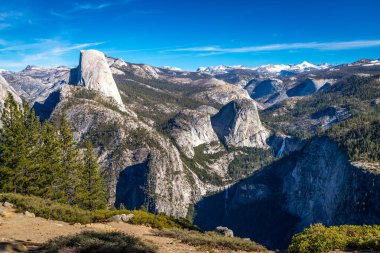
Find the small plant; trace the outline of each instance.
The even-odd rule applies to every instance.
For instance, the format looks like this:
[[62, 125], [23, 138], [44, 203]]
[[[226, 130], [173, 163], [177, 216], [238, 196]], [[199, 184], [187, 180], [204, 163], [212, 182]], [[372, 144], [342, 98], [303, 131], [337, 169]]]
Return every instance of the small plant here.
[[92, 253], [153, 253], [157, 252], [157, 247], [142, 241], [138, 238], [118, 232], [103, 232], [85, 231], [81, 233], [74, 235], [58, 237], [49, 241], [43, 245], [42, 250], [47, 253], [67, 252], [71, 252]]

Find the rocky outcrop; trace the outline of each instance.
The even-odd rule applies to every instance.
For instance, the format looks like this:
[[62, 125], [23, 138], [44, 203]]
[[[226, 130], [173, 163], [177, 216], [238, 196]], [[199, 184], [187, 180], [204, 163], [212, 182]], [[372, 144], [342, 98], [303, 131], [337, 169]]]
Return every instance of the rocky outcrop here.
[[175, 140], [178, 145], [184, 154], [190, 158], [194, 156], [194, 148], [202, 144], [214, 142], [219, 140], [213, 129], [211, 123], [211, 115], [215, 114], [217, 110], [211, 107], [202, 107], [197, 110], [192, 110], [188, 109], [181, 112], [169, 122], [170, 126], [170, 131], [171, 135]]
[[198, 99], [211, 101], [215, 103], [220, 103], [218, 104], [224, 105], [234, 100], [241, 99], [249, 99], [249, 96], [246, 90], [239, 86], [235, 86], [220, 80], [213, 78], [208, 79], [202, 79], [194, 81], [192, 84], [198, 87], [202, 87], [206, 90], [193, 95], [194, 98]]
[[220, 225], [230, 227], [239, 237], [248, 237], [273, 249], [279, 249], [286, 248], [293, 234], [301, 231], [312, 223], [322, 223], [326, 225], [357, 224], [378, 224], [380, 220], [380, 178], [379, 174], [353, 166], [344, 152], [339, 148], [337, 144], [326, 138], [314, 138], [305, 145], [301, 150], [281, 159], [221, 193], [205, 198], [197, 205], [195, 223], [202, 228], [211, 230]]
[[70, 79], [70, 84], [80, 85], [85, 87], [90, 90], [98, 91], [104, 94], [105, 96], [113, 98], [118, 104], [122, 105], [123, 103], [117, 87], [112, 75], [111, 71], [104, 54], [101, 52], [94, 50], [82, 50], [80, 53], [80, 61], [79, 66], [75, 69], [71, 70]]
[[278, 93], [283, 82], [281, 80], [277, 79], [266, 79], [268, 80], [258, 81], [259, 82], [252, 81], [247, 84], [245, 88], [253, 99], [258, 99], [272, 95]]
[[324, 89], [330, 86], [335, 82], [334, 80], [326, 79], [317, 79], [307, 78], [292, 88], [287, 91], [287, 95], [290, 97], [299, 96], [304, 96], [312, 94], [316, 92], [320, 89]]
[[263, 148], [267, 147], [266, 140], [269, 137], [270, 133], [261, 123], [255, 102], [249, 99], [239, 99], [231, 102], [224, 106], [211, 120], [212, 126], [220, 140], [225, 146], [246, 147], [254, 147]]
[[21, 104], [22, 102], [21, 98], [17, 95], [16, 91], [10, 86], [4, 78], [0, 75], [0, 114], [1, 114], [3, 109], [4, 103], [9, 94], [11, 94], [14, 98], [18, 104]]

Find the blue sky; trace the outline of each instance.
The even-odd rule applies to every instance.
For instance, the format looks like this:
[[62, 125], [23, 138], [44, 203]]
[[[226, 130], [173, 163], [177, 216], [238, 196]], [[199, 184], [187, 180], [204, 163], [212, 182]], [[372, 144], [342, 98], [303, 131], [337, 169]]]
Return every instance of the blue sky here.
[[169, 65], [191, 70], [200, 66], [219, 65], [239, 65], [253, 66], [272, 63], [298, 63], [305, 60], [315, 63], [339, 63], [355, 61], [360, 58], [380, 58], [380, 19], [378, 15], [380, 8], [380, 1], [376, 0], [321, 0], [317, 1], [293, 0], [191, 0], [89, 0], [85, 1], [21, 0], [0, 0], [0, 68], [11, 70], [21, 70], [27, 65], [77, 65], [80, 49], [98, 49], [109, 55], [131, 62], [162, 66]]

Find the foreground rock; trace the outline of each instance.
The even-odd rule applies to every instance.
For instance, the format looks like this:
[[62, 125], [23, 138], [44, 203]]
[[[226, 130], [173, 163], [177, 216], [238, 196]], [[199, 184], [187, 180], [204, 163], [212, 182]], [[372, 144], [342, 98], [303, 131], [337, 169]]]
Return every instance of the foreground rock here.
[[216, 227], [215, 231], [225, 236], [226, 237], [234, 237], [233, 231], [230, 229], [226, 227], [221, 226], [217, 226], [219, 227]]
[[13, 208], [14, 206], [12, 203], [5, 201], [3, 204], [4, 207]]
[[112, 216], [109, 220], [112, 222], [123, 222], [128, 223], [134, 216], [134, 214], [130, 214], [126, 215], [127, 214], [120, 214], [122, 215], [118, 215]]
[[24, 214], [25, 216], [31, 218], [35, 218], [36, 217], [35, 214], [28, 211], [25, 211]]

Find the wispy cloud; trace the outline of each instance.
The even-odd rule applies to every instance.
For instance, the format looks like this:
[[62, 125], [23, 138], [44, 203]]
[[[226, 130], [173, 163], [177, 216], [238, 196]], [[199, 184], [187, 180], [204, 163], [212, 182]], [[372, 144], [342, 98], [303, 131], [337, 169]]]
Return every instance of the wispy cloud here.
[[6, 12], [0, 12], [0, 21], [3, 21], [7, 19], [15, 19], [19, 18], [23, 16], [23, 13], [21, 12], [10, 11]]
[[105, 8], [118, 5], [123, 5], [129, 3], [134, 0], [125, 0], [121, 1], [113, 1], [100, 3], [96, 4], [88, 2], [86, 3], [75, 3], [71, 8], [67, 10], [62, 12], [54, 10], [50, 10], [50, 14], [53, 16], [62, 18], [66, 19], [70, 19], [75, 18], [75, 17], [71, 15], [78, 12], [95, 11], [105, 9]]
[[9, 11], [5, 12], [0, 12], [0, 30], [4, 30], [13, 27], [13, 26], [11, 23], [16, 20], [23, 16], [23, 13], [19, 12], [12, 11]]
[[70, 11], [72, 12], [75, 12], [85, 10], [99, 10], [110, 6], [114, 4], [112, 3], [108, 2], [110, 3], [94, 4], [89, 3], [81, 4], [76, 3], [74, 8]]
[[194, 52], [201, 53], [201, 55], [211, 55], [215, 54], [236, 53], [243, 53], [273, 51], [291, 50], [306, 49], [310, 49], [326, 51], [341, 50], [359, 49], [363, 48], [380, 47], [380, 40], [357, 40], [355, 41], [333, 42], [324, 42], [322, 43], [318, 42], [296, 43], [274, 44], [265, 45], [259, 46], [239, 47], [231, 48], [225, 48], [218, 46], [189, 47], [187, 48], [179, 48], [161, 51], [162, 52]]
[[25, 67], [27, 65], [40, 65], [47, 66], [51, 65], [64, 64], [68, 63], [65, 56], [70, 53], [83, 49], [95, 47], [105, 43], [103, 42], [79, 43], [75, 44], [57, 39], [40, 39], [32, 43], [19, 43], [15, 42], [11, 43], [7, 41], [0, 41], [0, 68], [9, 69], [17, 69]]

